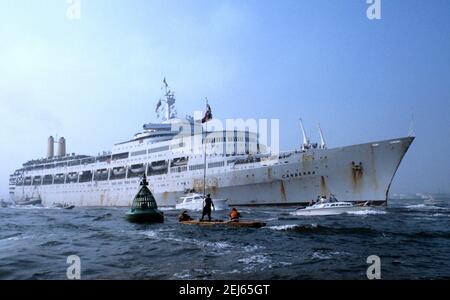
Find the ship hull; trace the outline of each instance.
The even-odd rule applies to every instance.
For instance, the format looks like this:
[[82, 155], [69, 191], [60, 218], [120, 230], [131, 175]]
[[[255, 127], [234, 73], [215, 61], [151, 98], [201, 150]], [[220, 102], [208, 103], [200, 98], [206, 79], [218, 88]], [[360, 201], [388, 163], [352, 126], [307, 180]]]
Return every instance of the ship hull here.
[[[250, 205], [294, 205], [308, 203], [319, 195], [328, 196], [333, 193], [340, 201], [363, 202], [370, 201], [374, 204], [382, 204], [387, 201], [390, 186], [398, 168], [414, 137], [403, 138], [330, 149], [312, 149], [305, 152], [292, 152], [289, 156], [279, 158], [276, 162], [239, 165], [223, 170], [208, 170], [206, 188], [213, 198], [228, 199], [229, 206]], [[130, 206], [139, 187], [137, 178], [114, 181], [44, 185], [37, 187], [44, 206], [49, 206], [61, 202], [79, 206]], [[179, 201], [188, 187], [203, 192], [203, 172], [197, 171], [154, 177], [149, 177], [150, 188], [159, 206], [175, 206]], [[12, 199], [19, 202], [31, 196], [37, 188], [33, 186], [17, 186]]]

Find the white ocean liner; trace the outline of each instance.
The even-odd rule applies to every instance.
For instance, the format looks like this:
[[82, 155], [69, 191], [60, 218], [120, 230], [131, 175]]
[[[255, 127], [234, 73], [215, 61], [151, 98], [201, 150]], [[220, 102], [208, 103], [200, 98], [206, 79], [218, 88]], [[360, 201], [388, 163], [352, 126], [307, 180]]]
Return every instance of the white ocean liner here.
[[[204, 167], [202, 124], [191, 117], [176, 118], [174, 93], [165, 85], [165, 97], [158, 102], [157, 112], [164, 114], [161, 123], [143, 125], [144, 131], [137, 134], [130, 140], [114, 145], [112, 151], [97, 156], [67, 155], [64, 137], [58, 140], [58, 152], [54, 156], [53, 137], [49, 138], [47, 158], [33, 160], [24, 164], [10, 176], [10, 195], [13, 201], [20, 203], [39, 193], [43, 205], [50, 206], [56, 203], [65, 203], [78, 206], [130, 206], [139, 185], [139, 178], [146, 172], [150, 188], [160, 206], [174, 206], [183, 195], [194, 192], [203, 193]], [[323, 141], [318, 145], [310, 144], [306, 138], [300, 150], [285, 152], [274, 155], [268, 152], [266, 145], [260, 144], [256, 132], [234, 131], [207, 132], [206, 144], [207, 148], [206, 191], [216, 198], [228, 199], [229, 206], [242, 205], [291, 205], [308, 203], [319, 195], [328, 196], [333, 194], [343, 201], [360, 202], [370, 201], [374, 204], [386, 203], [390, 185], [402, 159], [415, 137], [407, 137], [331, 149], [327, 149]], [[222, 155], [211, 154], [217, 147], [224, 150]]]

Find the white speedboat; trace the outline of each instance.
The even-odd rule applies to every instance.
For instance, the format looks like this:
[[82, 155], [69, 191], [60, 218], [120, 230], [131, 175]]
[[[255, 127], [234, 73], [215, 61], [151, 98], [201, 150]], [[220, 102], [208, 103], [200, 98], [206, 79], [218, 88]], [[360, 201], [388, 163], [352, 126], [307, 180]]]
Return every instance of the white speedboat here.
[[304, 208], [300, 208], [293, 212], [292, 215], [307, 216], [335, 215], [351, 212], [371, 210], [372, 208], [366, 204], [362, 205], [356, 205], [350, 202], [334, 201], [336, 202], [320, 202], [310, 206]]
[[[176, 209], [182, 209], [199, 211], [203, 210], [204, 200], [204, 196], [201, 194], [194, 193], [180, 198], [181, 202], [175, 205]], [[221, 210], [228, 210], [229, 208], [228, 204], [227, 203], [227, 199], [214, 199], [213, 197], [212, 201], [214, 205], [214, 208], [216, 211]]]

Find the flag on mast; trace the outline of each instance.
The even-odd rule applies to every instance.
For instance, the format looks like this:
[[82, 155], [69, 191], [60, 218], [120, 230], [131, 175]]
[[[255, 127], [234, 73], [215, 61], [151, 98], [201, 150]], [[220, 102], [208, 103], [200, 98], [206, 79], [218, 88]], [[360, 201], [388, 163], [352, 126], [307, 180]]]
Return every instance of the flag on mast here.
[[160, 99], [157, 104], [155, 112], [158, 112], [158, 110], [162, 104], [161, 99]]
[[206, 107], [206, 111], [204, 116], [201, 121], [202, 123], [206, 123], [207, 122], [213, 118], [211, 108], [207, 102]]

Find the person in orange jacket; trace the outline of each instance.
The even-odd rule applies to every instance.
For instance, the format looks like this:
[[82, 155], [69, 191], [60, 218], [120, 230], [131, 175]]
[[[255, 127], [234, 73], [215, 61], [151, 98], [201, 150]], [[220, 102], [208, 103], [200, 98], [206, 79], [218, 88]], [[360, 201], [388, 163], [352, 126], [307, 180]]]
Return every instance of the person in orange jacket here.
[[237, 221], [235, 222], [239, 221], [240, 215], [240, 214], [237, 210], [236, 208], [232, 208], [232, 209], [229, 215], [231, 221]]

